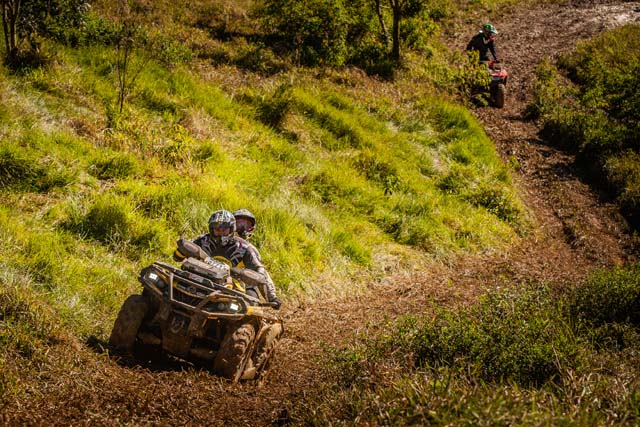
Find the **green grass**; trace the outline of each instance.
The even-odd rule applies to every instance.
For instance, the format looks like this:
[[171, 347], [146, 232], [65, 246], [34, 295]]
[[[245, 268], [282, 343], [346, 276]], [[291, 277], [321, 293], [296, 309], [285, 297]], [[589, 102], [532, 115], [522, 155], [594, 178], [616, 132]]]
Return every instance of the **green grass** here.
[[364, 336], [345, 349], [328, 351], [325, 365], [328, 385], [310, 394], [303, 403], [290, 408], [295, 425], [328, 425], [332, 424], [407, 425], [417, 424], [440, 425], [636, 425], [640, 419], [638, 383], [640, 348], [640, 322], [638, 316], [640, 297], [640, 265], [622, 269], [596, 272], [585, 284], [569, 290], [555, 289], [546, 285], [523, 284], [515, 288], [490, 292], [475, 305], [466, 309], [432, 308], [432, 313], [421, 316], [405, 316], [392, 323], [376, 336]]

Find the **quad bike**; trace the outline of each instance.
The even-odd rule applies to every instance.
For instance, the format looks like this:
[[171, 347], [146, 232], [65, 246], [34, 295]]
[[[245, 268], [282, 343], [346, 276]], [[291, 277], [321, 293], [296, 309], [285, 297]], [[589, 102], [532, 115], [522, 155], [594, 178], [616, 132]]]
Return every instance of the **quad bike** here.
[[179, 239], [178, 250], [187, 257], [179, 268], [157, 261], [140, 271], [139, 280], [143, 286], [143, 292], [138, 295], [131, 295], [125, 301], [117, 317], [109, 341], [110, 346], [118, 351], [133, 355], [140, 360], [167, 353], [179, 358], [208, 366], [217, 374], [233, 381], [259, 379], [266, 372], [278, 340], [283, 332], [283, 323], [270, 313], [268, 308], [272, 305], [250, 295], [246, 291], [247, 285], [262, 289], [265, 284], [263, 276], [253, 271], [236, 267], [232, 268], [226, 263], [208, 257], [200, 247], [185, 239]]
[[508, 72], [501, 64], [494, 61], [490, 61], [486, 64], [491, 76], [491, 81], [489, 86], [490, 104], [498, 108], [503, 108], [506, 94], [506, 86], [508, 79]]

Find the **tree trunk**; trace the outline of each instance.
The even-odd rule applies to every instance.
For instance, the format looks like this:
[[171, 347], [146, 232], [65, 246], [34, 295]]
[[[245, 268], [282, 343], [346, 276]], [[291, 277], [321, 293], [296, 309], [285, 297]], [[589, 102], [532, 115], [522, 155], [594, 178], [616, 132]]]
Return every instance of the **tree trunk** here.
[[402, 0], [390, 0], [392, 8], [393, 14], [392, 41], [392, 45], [391, 58], [395, 61], [400, 61], [400, 25], [402, 9]]
[[2, 13], [3, 11], [2, 20], [4, 33], [5, 47], [6, 53], [7, 55], [10, 51], [10, 45], [8, 25], [7, 6], [7, 0], [2, 0]]
[[376, 6], [376, 12], [380, 23], [383, 36], [385, 45], [385, 48], [388, 47], [389, 39], [388, 30], [387, 30], [383, 15], [382, 13], [380, 0], [375, 0]]
[[3, 18], [3, 26], [5, 39], [6, 55], [13, 60], [17, 54], [18, 39], [17, 30], [17, 24], [22, 0], [2, 0]]

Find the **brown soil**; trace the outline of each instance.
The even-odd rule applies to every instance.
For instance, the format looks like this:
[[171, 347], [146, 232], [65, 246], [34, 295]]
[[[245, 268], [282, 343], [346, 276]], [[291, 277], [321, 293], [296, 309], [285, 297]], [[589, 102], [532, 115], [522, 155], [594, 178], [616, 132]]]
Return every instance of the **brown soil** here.
[[[498, 48], [511, 75], [505, 109], [481, 108], [474, 110], [504, 160], [515, 157], [520, 165], [516, 183], [536, 225], [535, 230], [508, 251], [484, 255], [466, 256], [433, 265], [425, 272], [387, 278], [371, 285], [376, 300], [361, 297], [285, 305], [282, 312], [287, 329], [265, 384], [230, 384], [203, 371], [178, 364], [152, 369], [119, 365], [112, 359], [70, 339], [57, 347], [58, 354], [49, 355], [61, 363], [42, 365], [28, 382], [28, 393], [0, 406], [0, 425], [226, 425], [263, 425], [287, 423], [287, 411], [321, 384], [323, 370], [320, 363], [323, 343], [334, 347], [373, 331], [387, 318], [419, 310], [428, 301], [444, 304], [467, 304], [489, 288], [512, 285], [528, 281], [543, 281], [571, 285], [577, 283], [595, 268], [622, 264], [634, 259], [636, 245], [615, 205], [580, 179], [580, 172], [572, 155], [554, 148], [538, 138], [536, 125], [523, 119], [522, 114], [530, 93], [534, 65], [547, 56], [554, 58], [562, 51], [573, 47], [577, 40], [590, 37], [606, 28], [630, 21], [640, 22], [640, 2], [614, 2], [574, 1], [569, 6], [545, 5], [490, 18], [501, 33]], [[480, 17], [476, 22], [459, 25], [460, 33], [449, 35], [450, 44], [461, 49], [486, 17]]]

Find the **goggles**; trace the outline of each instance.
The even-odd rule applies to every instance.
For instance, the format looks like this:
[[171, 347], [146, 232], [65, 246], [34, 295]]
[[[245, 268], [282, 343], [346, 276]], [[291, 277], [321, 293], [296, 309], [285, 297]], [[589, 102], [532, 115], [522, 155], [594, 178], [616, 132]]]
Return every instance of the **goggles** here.
[[211, 230], [213, 230], [214, 234], [221, 235], [225, 235], [230, 233], [232, 228], [232, 224], [224, 222], [226, 223], [215, 223], [211, 225]]
[[238, 218], [236, 219], [237, 229], [240, 231], [253, 231], [255, 227], [255, 223], [249, 219], [247, 218]]

